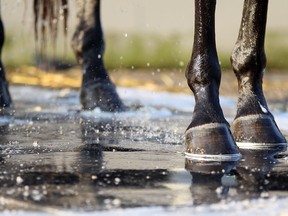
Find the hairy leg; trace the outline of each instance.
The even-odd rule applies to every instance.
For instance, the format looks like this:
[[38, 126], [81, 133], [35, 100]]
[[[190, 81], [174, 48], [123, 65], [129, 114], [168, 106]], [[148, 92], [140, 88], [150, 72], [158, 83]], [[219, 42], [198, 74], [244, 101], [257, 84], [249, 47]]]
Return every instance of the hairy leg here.
[[[13, 107], [11, 97], [8, 88], [8, 83], [5, 76], [5, 71], [2, 62], [1, 58], [0, 60], [0, 107], [1, 111], [2, 111], [8, 108], [12, 108]], [[0, 20], [0, 58], [2, 54], [2, 49], [4, 42], [4, 36], [5, 38], [4, 32], [4, 28], [1, 17]]]
[[186, 132], [186, 152], [193, 155], [230, 155], [237, 154], [238, 150], [231, 135], [228, 122], [225, 119], [219, 103], [219, 89], [221, 77], [221, 71], [218, 59], [215, 42], [215, 14], [216, 0], [195, 0], [195, 30], [193, 50], [190, 62], [186, 72], [186, 76], [189, 86], [193, 92], [195, 97], [195, 106], [191, 123]]
[[264, 47], [266, 25], [268, 2], [268, 0], [245, 0], [243, 11], [243, 15], [238, 38], [231, 57], [231, 62], [236, 76], [238, 80], [238, 89], [239, 95], [238, 99], [237, 114], [232, 126], [232, 131], [236, 142], [243, 143], [286, 143], [285, 139], [279, 130], [272, 115], [269, 110], [263, 93], [262, 84], [262, 80], [266, 65], [266, 59]]
[[110, 79], [104, 65], [103, 58], [105, 44], [101, 25], [100, 12], [100, 0], [77, 0], [78, 12], [77, 16], [78, 22], [77, 27], [72, 40], [72, 46], [79, 62], [82, 66], [83, 76], [80, 99], [83, 107], [83, 109], [93, 109], [97, 107], [104, 111], [116, 112], [125, 110], [125, 106], [120, 99], [113, 84]]

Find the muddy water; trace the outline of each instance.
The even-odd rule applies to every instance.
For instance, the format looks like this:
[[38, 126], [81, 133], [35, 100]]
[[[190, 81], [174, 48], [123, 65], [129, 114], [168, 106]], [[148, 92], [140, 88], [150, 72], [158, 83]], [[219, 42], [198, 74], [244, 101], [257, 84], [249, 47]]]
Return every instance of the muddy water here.
[[[0, 209], [12, 214], [12, 210], [22, 210], [26, 212], [60, 214], [66, 211], [82, 213], [103, 210], [108, 214], [118, 209], [130, 211], [145, 207], [152, 213], [157, 212], [154, 207], [164, 207], [163, 212], [182, 213], [194, 211], [202, 211], [211, 213], [227, 211], [226, 206], [236, 202], [245, 209], [249, 208], [251, 202], [259, 200], [265, 203], [277, 202], [288, 196], [287, 157], [283, 149], [268, 149], [260, 151], [242, 151], [243, 158], [237, 163], [198, 163], [186, 160], [183, 154], [183, 132], [189, 123], [191, 112], [187, 111], [193, 104], [189, 96], [168, 93], [157, 95], [142, 91], [141, 100], [137, 89], [120, 89], [120, 93], [125, 103], [132, 107], [130, 112], [119, 114], [102, 113], [96, 110], [92, 112], [80, 112], [77, 92], [67, 89], [60, 91], [29, 87], [13, 86], [12, 91], [17, 111], [12, 115], [0, 117], [1, 154], [0, 169]], [[235, 99], [221, 98], [224, 103], [224, 110], [228, 110], [235, 105]], [[165, 95], [172, 100], [165, 103], [158, 98], [165, 99]], [[286, 126], [281, 124], [280, 128], [287, 132]], [[211, 210], [211, 204], [219, 206]]]

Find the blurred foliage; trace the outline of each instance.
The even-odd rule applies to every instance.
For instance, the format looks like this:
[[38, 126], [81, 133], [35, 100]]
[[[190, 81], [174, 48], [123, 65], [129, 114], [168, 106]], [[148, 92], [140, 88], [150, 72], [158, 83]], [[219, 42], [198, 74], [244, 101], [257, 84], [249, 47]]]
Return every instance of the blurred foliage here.
[[[192, 45], [187, 40], [187, 36], [183, 36], [178, 34], [164, 36], [162, 35], [148, 34], [142, 35], [137, 33], [124, 35], [117, 33], [110, 33], [106, 35], [106, 51], [104, 57], [106, 66], [109, 70], [118, 69], [137, 69], [141, 68], [148, 69], [175, 69], [179, 71], [185, 71], [188, 62], [191, 55]], [[6, 67], [11, 68], [16, 68], [25, 65], [36, 65], [36, 46], [34, 42], [34, 37], [23, 36], [20, 40], [10, 35], [6, 38], [3, 53], [3, 60]], [[268, 32], [266, 40], [267, 68], [279, 71], [287, 71], [288, 67], [288, 63], [287, 59], [288, 53], [288, 38], [285, 33], [275, 32]], [[75, 58], [70, 46], [70, 40], [68, 37], [65, 41], [57, 42], [55, 52], [55, 47], [47, 46], [47, 53], [48, 59], [50, 58], [62, 60], [72, 65], [76, 64]], [[231, 70], [230, 57], [231, 52], [219, 49], [218, 53], [221, 66], [224, 70]]]
[[109, 34], [107, 38], [105, 58], [105, 62], [108, 69], [119, 68], [128, 68], [132, 69], [143, 68], [180, 68], [178, 69], [184, 68], [185, 70], [191, 51], [191, 47], [188, 48], [183, 46], [182, 47], [180, 35], [170, 35], [165, 37], [157, 35], [139, 35], [137, 34], [120, 36], [116, 34]]
[[[288, 71], [288, 60], [287, 62], [288, 54], [288, 32], [277, 32], [269, 31], [266, 35], [265, 45], [265, 49], [267, 60], [267, 68], [269, 71], [286, 72]], [[219, 60], [223, 69], [226, 69], [231, 70], [230, 56], [232, 51], [232, 49], [230, 53], [226, 51], [222, 51], [222, 53], [220, 49], [219, 54]]]
[[267, 68], [270, 69], [276, 69], [288, 71], [288, 60], [287, 62], [288, 55], [288, 33], [287, 31], [285, 32], [268, 32], [267, 37], [265, 49], [266, 50], [267, 62]]

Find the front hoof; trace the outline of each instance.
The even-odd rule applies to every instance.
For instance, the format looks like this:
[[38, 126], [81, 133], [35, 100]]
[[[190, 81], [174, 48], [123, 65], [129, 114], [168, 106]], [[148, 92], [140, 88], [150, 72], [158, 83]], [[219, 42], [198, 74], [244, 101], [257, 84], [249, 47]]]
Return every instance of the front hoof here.
[[186, 152], [185, 151], [186, 158], [193, 160], [212, 161], [238, 161], [241, 156], [230, 132], [226, 124], [222, 123], [210, 123], [212, 124], [207, 124], [191, 128], [187, 130], [185, 134], [185, 138]]
[[232, 125], [232, 133], [237, 144], [239, 148], [248, 149], [266, 149], [281, 148], [286, 147], [287, 143], [284, 137], [277, 126], [273, 118], [273, 117], [267, 115], [263, 115], [252, 115], [241, 117], [236, 118]]
[[92, 110], [98, 107], [99, 108], [103, 111], [110, 112], [119, 112], [126, 111], [127, 107], [123, 104], [120, 98], [117, 93], [114, 85], [110, 83], [96, 83], [98, 84], [89, 85], [81, 88], [80, 101], [81, 99], [82, 108], [85, 110]]

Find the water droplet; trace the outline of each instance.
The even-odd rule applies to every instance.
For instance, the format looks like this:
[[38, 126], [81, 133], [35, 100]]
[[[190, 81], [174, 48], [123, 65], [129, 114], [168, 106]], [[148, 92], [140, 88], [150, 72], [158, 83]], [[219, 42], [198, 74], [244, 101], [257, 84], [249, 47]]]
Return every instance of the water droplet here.
[[121, 200], [116, 198], [116, 200], [115, 198], [112, 202], [113, 206], [119, 207], [121, 204]]
[[16, 178], [16, 182], [17, 184], [21, 184], [24, 180], [23, 181], [22, 177], [18, 176]]
[[31, 196], [34, 201], [40, 201], [42, 199], [43, 195], [44, 194], [42, 194], [37, 190], [33, 190]]
[[33, 147], [36, 147], [34, 148], [39, 147], [39, 145], [37, 141], [34, 141], [33, 143]]
[[35, 106], [33, 110], [36, 112], [38, 112], [42, 111], [42, 107], [38, 106], [36, 106], [36, 108]]
[[117, 177], [114, 179], [114, 182], [117, 186], [121, 181], [121, 179]]
[[96, 175], [92, 175], [91, 178], [92, 180], [96, 180], [97, 178], [97, 176]]

